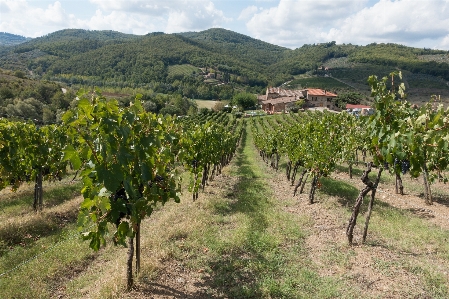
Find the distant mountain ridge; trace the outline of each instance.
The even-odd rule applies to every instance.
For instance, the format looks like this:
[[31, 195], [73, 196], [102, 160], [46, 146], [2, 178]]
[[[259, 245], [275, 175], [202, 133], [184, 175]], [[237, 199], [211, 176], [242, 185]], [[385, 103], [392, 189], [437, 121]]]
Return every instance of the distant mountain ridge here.
[[17, 45], [25, 42], [31, 40], [31, 38], [26, 37], [22, 36], [4, 32], [0, 32], [0, 46], [8, 46]]
[[383, 76], [389, 71], [400, 69], [407, 73], [409, 86], [419, 86], [415, 82], [420, 79], [419, 74], [441, 80], [449, 80], [449, 51], [414, 48], [395, 44], [372, 44], [365, 46], [346, 44], [340, 45], [332, 42], [302, 46], [293, 50], [265, 42], [232, 31], [219, 28], [213, 28], [204, 31], [169, 34], [155, 32], [140, 36], [107, 30], [99, 31], [76, 29], [67, 29], [48, 34], [42, 37], [24, 41], [17, 37], [22, 43], [2, 49], [0, 57], [0, 67], [13, 70], [19, 69], [47, 79], [94, 85], [106, 85], [129, 84], [138, 86], [156, 82], [171, 83], [182, 78], [169, 73], [169, 69], [174, 66], [189, 65], [217, 73], [233, 82], [243, 85], [263, 87], [279, 85], [303, 74], [334, 77], [352, 83], [347, 86], [354, 86], [360, 83], [361, 89], [365, 88], [367, 75], [372, 74]]

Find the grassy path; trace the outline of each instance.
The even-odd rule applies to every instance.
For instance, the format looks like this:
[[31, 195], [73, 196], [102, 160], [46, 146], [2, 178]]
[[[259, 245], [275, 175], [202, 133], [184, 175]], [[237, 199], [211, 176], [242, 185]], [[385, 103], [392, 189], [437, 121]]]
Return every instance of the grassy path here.
[[[314, 270], [304, 250], [304, 232], [299, 221], [284, 212], [282, 208], [283, 204], [273, 197], [271, 186], [268, 182], [272, 177], [266, 173], [266, 168], [257, 156], [252, 140], [251, 133], [248, 129], [243, 137], [241, 148], [230, 171], [230, 175], [236, 178], [232, 194], [223, 199], [217, 198], [212, 200], [213, 213], [229, 224], [223, 227], [226, 231], [225, 236], [212, 236], [208, 239], [207, 246], [211, 248], [213, 253], [208, 259], [206, 266], [209, 272], [212, 285], [216, 290], [218, 294], [228, 298], [286, 298], [313, 297], [318, 298], [335, 297], [338, 293], [335, 286], [325, 279], [321, 279]], [[206, 234], [218, 232], [214, 228]]]
[[339, 288], [337, 280], [320, 277], [315, 267], [304, 249], [305, 234], [302, 226], [310, 220], [306, 217], [299, 217], [284, 212], [284, 203], [274, 198], [270, 181], [274, 177], [266, 172], [266, 167], [259, 158], [253, 145], [251, 133], [248, 129], [243, 136], [241, 147], [230, 166], [226, 168], [224, 174], [212, 181], [196, 203], [186, 200], [179, 205], [170, 205], [150, 221], [154, 224], [149, 235], [157, 236], [158, 240], [148, 239], [143, 242], [151, 251], [146, 251], [145, 258], [154, 258], [152, 262], [148, 260], [147, 269], [154, 269], [143, 276], [133, 292], [121, 295], [124, 298], [143, 298], [145, 294], [152, 294], [153, 298], [332, 298], [340, 296]]

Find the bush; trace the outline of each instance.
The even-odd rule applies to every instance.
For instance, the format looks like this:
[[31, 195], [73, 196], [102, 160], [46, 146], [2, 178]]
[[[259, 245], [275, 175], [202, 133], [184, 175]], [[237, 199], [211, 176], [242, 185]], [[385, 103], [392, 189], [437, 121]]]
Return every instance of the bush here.
[[17, 78], [23, 79], [27, 76], [26, 75], [23, 71], [17, 70], [16, 72], [15, 70], [14, 76], [19, 77]]
[[212, 110], [217, 112], [222, 111], [224, 110], [225, 106], [225, 104], [221, 102], [217, 102], [212, 109]]
[[257, 104], [257, 98], [254, 94], [248, 93], [237, 93], [233, 98], [231, 102], [232, 105], [236, 105], [243, 108], [244, 110], [252, 108], [256, 106]]

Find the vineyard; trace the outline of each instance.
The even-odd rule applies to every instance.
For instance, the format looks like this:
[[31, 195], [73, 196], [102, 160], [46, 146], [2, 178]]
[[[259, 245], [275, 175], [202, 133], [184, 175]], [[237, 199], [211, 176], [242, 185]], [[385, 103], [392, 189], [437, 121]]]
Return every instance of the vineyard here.
[[97, 251], [106, 244], [105, 236], [109, 233], [110, 228], [107, 224], [115, 224], [112, 242], [126, 246], [128, 240], [129, 251], [127, 277], [127, 289], [133, 286], [133, 262], [135, 245], [136, 272], [140, 272], [140, 224], [146, 215], [150, 215], [159, 202], [163, 205], [171, 199], [178, 202], [181, 186], [179, 167], [191, 172], [189, 188], [196, 200], [200, 188], [204, 189], [208, 179], [221, 172], [222, 167], [229, 163], [236, 149], [242, 129], [242, 123], [231, 119], [224, 113], [216, 114], [210, 117], [202, 115], [194, 119], [179, 120], [146, 113], [138, 99], [128, 109], [120, 109], [116, 100], [110, 101], [100, 95], [91, 99], [80, 94], [77, 108], [64, 114], [64, 124], [58, 127], [52, 126], [37, 127], [31, 124], [2, 120], [0, 131], [2, 137], [1, 152], [1, 188], [11, 186], [12, 191], [17, 190], [22, 183], [28, 181], [35, 181], [34, 200], [33, 207], [36, 212], [43, 209], [43, 180], [62, 179], [69, 166], [81, 176], [83, 183], [82, 193], [84, 200], [81, 204], [78, 219], [78, 226], [91, 228], [83, 233], [83, 239], [90, 240], [90, 247]]
[[[362, 294], [368, 298], [445, 298], [449, 296], [449, 258], [447, 211], [449, 192], [445, 189], [449, 144], [449, 111], [432, 101], [418, 108], [400, 99], [405, 88], [394, 75], [382, 79], [372, 76], [369, 80], [376, 106], [376, 113], [369, 117], [357, 118], [345, 113], [305, 112], [238, 119], [222, 112], [179, 118], [164, 117], [144, 112], [138, 98], [129, 108], [119, 108], [117, 103], [98, 94], [91, 98], [80, 95], [78, 106], [64, 115], [62, 126], [37, 126], [1, 120], [1, 194], [18, 190], [33, 195], [31, 224], [54, 221], [54, 234], [34, 231], [24, 221], [18, 238], [2, 239], [0, 263], [0, 297], [32, 298], [144, 298], [150, 296], [157, 298], [357, 298]], [[25, 215], [18, 213], [28, 202], [10, 195], [0, 206], [4, 214], [14, 219], [0, 226], [1, 236]], [[80, 188], [82, 196], [69, 198], [66, 202], [47, 201], [45, 189], [55, 184]], [[54, 214], [66, 219], [67, 224], [56, 221]], [[75, 224], [73, 208], [79, 213]]]
[[335, 89], [352, 89], [347, 85], [342, 83], [332, 78], [326, 77], [312, 77], [308, 78], [302, 78], [296, 79], [290, 82], [289, 85], [291, 88], [295, 88], [299, 89], [304, 88], [312, 88]]
[[[376, 114], [368, 118], [354, 118], [345, 113], [335, 114], [329, 112], [304, 114], [294, 120], [290, 119], [271, 121], [267, 124], [254, 121], [252, 126], [256, 144], [262, 157], [277, 170], [280, 154], [288, 157], [286, 177], [294, 185], [298, 169], [303, 170], [296, 185], [293, 195], [300, 189], [301, 194], [308, 175], [312, 177], [309, 199], [311, 205], [314, 201], [314, 194], [321, 177], [326, 177], [335, 170], [338, 163], [348, 163], [350, 176], [352, 179], [352, 165], [359, 162], [357, 151], [363, 152], [363, 162], [367, 163], [367, 167], [362, 176], [362, 181], [366, 186], [359, 194], [346, 232], [350, 245], [353, 239], [353, 232], [364, 197], [371, 192], [371, 198], [362, 241], [366, 241], [368, 227], [377, 188], [383, 171], [389, 171], [396, 178], [396, 193], [404, 194], [401, 176], [409, 172], [413, 178], [423, 175], [426, 204], [432, 204], [431, 182], [438, 180], [446, 182], [447, 178], [443, 174], [448, 165], [449, 137], [449, 110], [444, 110], [443, 106], [434, 107], [430, 102], [420, 108], [416, 107], [405, 101], [397, 100], [403, 97], [405, 88], [402, 82], [398, 87], [398, 93], [394, 93], [394, 78], [395, 74], [391, 74], [391, 89], [387, 89], [388, 76], [379, 81], [376, 76], [370, 76], [369, 81], [375, 101]], [[377, 168], [377, 177], [373, 182], [368, 176], [373, 167]], [[367, 154], [371, 157], [371, 161], [366, 161]]]
[[197, 67], [187, 64], [184, 64], [180, 65], [173, 65], [168, 67], [168, 75], [171, 77], [175, 77], [180, 75], [185, 76], [190, 76], [193, 74], [201, 72], [201, 70]]

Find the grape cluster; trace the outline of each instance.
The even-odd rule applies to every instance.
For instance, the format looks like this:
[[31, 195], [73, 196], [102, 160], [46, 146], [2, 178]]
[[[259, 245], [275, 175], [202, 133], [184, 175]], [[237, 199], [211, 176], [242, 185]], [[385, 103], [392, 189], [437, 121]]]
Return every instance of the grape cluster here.
[[410, 167], [410, 162], [407, 160], [403, 160], [401, 164], [401, 168], [402, 174], [406, 174], [409, 171]]
[[195, 158], [191, 163], [191, 166], [194, 168], [198, 167], [198, 162]]
[[155, 182], [163, 182], [164, 181], [164, 177], [160, 176], [161, 175], [156, 175], [154, 179]]
[[405, 159], [406, 160], [400, 160], [397, 158], [395, 158], [394, 163], [395, 168], [396, 166], [396, 165], [400, 163], [401, 169], [402, 174], [404, 175], [409, 171], [410, 167], [410, 163], [409, 161]]

